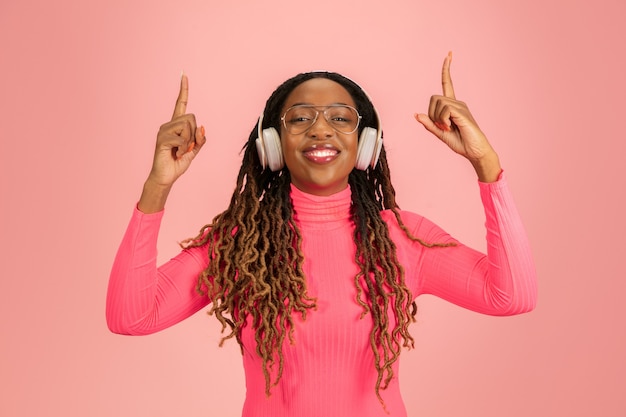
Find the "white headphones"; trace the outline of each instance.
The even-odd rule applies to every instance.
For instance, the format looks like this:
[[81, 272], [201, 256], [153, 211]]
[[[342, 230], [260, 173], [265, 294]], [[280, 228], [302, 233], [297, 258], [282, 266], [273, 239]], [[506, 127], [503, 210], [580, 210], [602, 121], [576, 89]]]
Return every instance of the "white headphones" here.
[[[256, 146], [260, 161], [264, 170], [268, 165], [271, 171], [277, 171], [283, 168], [284, 164], [280, 137], [276, 129], [271, 127], [262, 130], [263, 114], [259, 117], [258, 126], [258, 136], [256, 140]], [[364, 127], [359, 137], [357, 155], [355, 167], [360, 170], [366, 170], [368, 167], [375, 168], [382, 148], [382, 131], [379, 114], [374, 107], [374, 111], [377, 121], [378, 129], [370, 127]]]

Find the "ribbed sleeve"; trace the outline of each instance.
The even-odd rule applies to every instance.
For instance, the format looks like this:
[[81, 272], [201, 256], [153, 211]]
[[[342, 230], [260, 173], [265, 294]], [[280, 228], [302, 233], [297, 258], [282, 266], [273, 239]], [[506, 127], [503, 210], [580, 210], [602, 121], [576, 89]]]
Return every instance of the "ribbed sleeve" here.
[[[458, 246], [447, 248], [435, 248], [423, 251], [421, 256], [417, 258], [418, 263], [413, 270], [413, 283], [417, 295], [424, 293], [435, 295], [468, 309], [489, 315], [510, 315], [528, 312], [535, 307], [537, 299], [537, 283], [535, 269], [530, 246], [519, 215], [504, 177], [494, 183], [479, 183], [481, 197], [484, 207], [486, 222], [487, 256], [457, 242]], [[431, 242], [448, 242], [454, 240], [438, 227], [422, 217], [415, 223], [414, 234]]]
[[163, 212], [152, 214], [145, 214], [135, 209], [132, 216], [115, 258], [110, 276], [106, 304], [106, 317], [109, 328], [112, 332], [123, 334], [138, 335], [154, 333], [170, 326], [188, 317], [208, 304], [208, 299], [197, 294], [195, 290], [198, 274], [207, 266], [207, 256], [205, 248], [195, 248], [183, 251], [177, 256], [157, 269], [157, 240]]

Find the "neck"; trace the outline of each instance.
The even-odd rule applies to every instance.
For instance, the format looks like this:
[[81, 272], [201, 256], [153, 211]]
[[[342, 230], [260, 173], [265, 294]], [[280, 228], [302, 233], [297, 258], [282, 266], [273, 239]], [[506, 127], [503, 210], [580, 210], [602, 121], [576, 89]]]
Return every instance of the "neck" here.
[[296, 221], [301, 224], [318, 228], [334, 228], [345, 223], [351, 219], [351, 190], [349, 186], [337, 193], [327, 196], [322, 196], [305, 193], [291, 184], [291, 197], [294, 209], [294, 217]]

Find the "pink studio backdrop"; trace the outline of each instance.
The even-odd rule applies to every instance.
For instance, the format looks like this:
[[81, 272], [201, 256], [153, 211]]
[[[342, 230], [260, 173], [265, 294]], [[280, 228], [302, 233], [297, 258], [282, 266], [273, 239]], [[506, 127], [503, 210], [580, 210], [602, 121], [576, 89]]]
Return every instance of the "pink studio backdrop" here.
[[277, 1], [32, 1], [0, 3], [1, 100], [0, 223], [2, 276], [0, 280], [0, 416], [238, 416], [244, 395], [243, 372], [235, 342], [218, 349], [218, 325], [201, 313], [172, 328], [152, 336], [132, 338], [109, 334], [104, 319], [104, 300], [111, 261], [149, 169], [156, 130], [171, 115], [181, 69], [190, 76], [190, 109], [207, 128], [209, 142], [171, 195], [159, 244], [162, 262], [178, 252], [176, 241], [191, 235], [227, 204], [239, 164], [239, 151], [271, 91], [286, 78], [300, 71], [327, 69], [345, 73], [366, 88], [380, 111], [400, 206], [424, 214], [470, 245], [483, 249], [483, 216], [471, 167], [439, 143], [413, 120], [412, 113], [426, 110], [430, 94], [439, 93], [440, 64], [448, 50], [454, 50], [453, 75], [458, 98], [467, 102], [500, 155], [533, 244], [540, 281], [540, 302], [534, 313], [511, 318], [494, 318], [471, 313], [434, 298], [420, 297], [419, 321], [412, 327], [418, 348], [403, 355], [401, 382], [409, 416], [626, 416], [626, 349], [623, 300], [626, 289], [624, 135], [624, 3], [620, 0], [579, 1], [389, 1], [381, 2], [320, 0], [312, 3]]

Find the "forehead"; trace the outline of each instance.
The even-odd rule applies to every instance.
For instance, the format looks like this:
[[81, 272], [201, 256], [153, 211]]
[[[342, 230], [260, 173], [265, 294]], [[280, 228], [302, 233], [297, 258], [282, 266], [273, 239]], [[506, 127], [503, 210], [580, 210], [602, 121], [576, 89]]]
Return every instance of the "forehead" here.
[[323, 106], [333, 104], [346, 104], [354, 107], [355, 103], [348, 91], [340, 84], [334, 81], [324, 78], [313, 78], [302, 83], [295, 88], [288, 96], [285, 102], [285, 109], [296, 104], [310, 104], [319, 106]]

